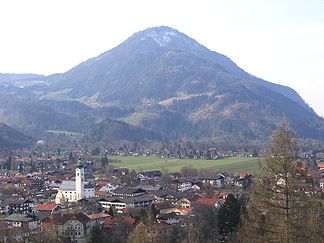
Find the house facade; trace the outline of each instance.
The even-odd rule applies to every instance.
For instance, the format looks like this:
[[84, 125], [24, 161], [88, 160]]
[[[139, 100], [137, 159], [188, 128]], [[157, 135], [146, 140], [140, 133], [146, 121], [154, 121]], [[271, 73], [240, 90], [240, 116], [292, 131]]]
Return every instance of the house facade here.
[[4, 219], [5, 222], [11, 226], [11, 228], [17, 227], [22, 228], [23, 228], [26, 230], [33, 230], [40, 226], [40, 221], [37, 217], [33, 215], [21, 214], [12, 214], [10, 215]]
[[150, 207], [153, 203], [154, 201], [153, 197], [148, 196], [146, 195], [142, 195], [144, 196], [132, 197], [112, 197], [102, 198], [97, 201], [100, 203], [102, 208], [108, 211], [111, 207], [112, 207], [118, 211], [116, 212], [122, 212], [123, 209], [128, 208], [146, 208]]
[[92, 228], [96, 226], [91, 219], [86, 215], [82, 213], [77, 213], [73, 214], [62, 214], [53, 215], [45, 219], [42, 223], [45, 226], [51, 226], [55, 230], [56, 230], [58, 235], [67, 239], [71, 242], [82, 243], [88, 242], [91, 235]]

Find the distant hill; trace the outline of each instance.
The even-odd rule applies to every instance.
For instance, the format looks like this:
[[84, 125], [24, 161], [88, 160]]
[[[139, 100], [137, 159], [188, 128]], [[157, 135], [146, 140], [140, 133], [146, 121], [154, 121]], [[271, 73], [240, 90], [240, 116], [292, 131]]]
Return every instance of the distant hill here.
[[150, 140], [160, 140], [161, 136], [155, 132], [142, 128], [130, 125], [124, 122], [116, 121], [109, 119], [107, 119], [95, 125], [90, 129], [88, 130], [84, 139], [89, 142], [93, 143], [112, 144], [134, 143], [143, 143]]
[[11, 149], [14, 149], [26, 147], [30, 146], [33, 142], [31, 138], [26, 136], [14, 129], [3, 123], [0, 123], [0, 151]]
[[24, 80], [39, 79], [45, 77], [44, 75], [32, 74], [22, 74], [4, 73], [0, 73], [0, 82], [3, 81], [17, 81]]

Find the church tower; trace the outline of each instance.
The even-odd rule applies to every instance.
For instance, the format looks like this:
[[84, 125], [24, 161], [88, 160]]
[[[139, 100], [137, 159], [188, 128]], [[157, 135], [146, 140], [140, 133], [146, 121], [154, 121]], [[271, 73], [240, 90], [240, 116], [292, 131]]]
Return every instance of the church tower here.
[[84, 198], [84, 170], [83, 166], [78, 166], [75, 171], [76, 171], [75, 179], [75, 183], [76, 189], [75, 187], [76, 193], [76, 200], [80, 200], [80, 199]]

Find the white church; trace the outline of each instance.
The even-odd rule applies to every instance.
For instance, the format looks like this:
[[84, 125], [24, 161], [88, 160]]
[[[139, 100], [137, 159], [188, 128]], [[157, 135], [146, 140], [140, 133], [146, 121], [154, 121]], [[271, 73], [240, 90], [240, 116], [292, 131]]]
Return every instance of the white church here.
[[75, 170], [75, 180], [63, 181], [62, 182], [59, 189], [58, 193], [56, 194], [55, 203], [57, 204], [61, 204], [65, 202], [76, 202], [80, 200], [80, 199], [87, 198], [95, 197], [95, 190], [93, 185], [84, 181], [84, 170], [83, 166], [78, 166]]

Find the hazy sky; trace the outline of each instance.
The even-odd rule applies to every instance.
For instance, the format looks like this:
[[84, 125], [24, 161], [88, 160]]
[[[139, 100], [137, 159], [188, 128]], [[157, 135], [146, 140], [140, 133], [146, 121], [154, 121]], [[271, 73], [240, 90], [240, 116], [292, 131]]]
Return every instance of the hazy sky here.
[[0, 73], [29, 73], [50, 74], [58, 72], [64, 72], [82, 61], [115, 47], [135, 32], [154, 26], [166, 25], [185, 33], [210, 49], [226, 55], [248, 72], [269, 81], [289, 86], [295, 89], [317, 113], [324, 117], [324, 0], [193, 0], [121, 0], [115, 1], [101, 0], [0, 0]]

